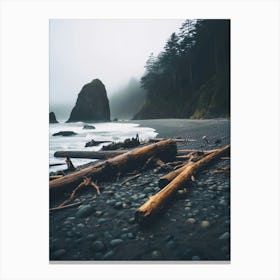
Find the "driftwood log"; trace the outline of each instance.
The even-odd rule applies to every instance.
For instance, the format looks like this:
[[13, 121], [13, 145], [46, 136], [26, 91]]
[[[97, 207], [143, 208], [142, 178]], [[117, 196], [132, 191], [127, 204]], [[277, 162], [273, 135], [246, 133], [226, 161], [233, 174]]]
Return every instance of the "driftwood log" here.
[[[65, 157], [74, 158], [78, 158], [97, 159], [108, 159], [125, 153], [129, 151], [124, 149], [124, 150], [100, 151], [58, 151], [54, 153], [54, 156], [60, 158], [67, 158]], [[187, 155], [194, 152], [201, 152], [201, 150], [178, 150], [177, 153], [178, 156], [182, 156]], [[210, 150], [206, 151], [205, 149], [204, 153], [209, 153], [213, 151], [215, 150]]]
[[153, 158], [153, 157], [158, 158], [164, 161], [169, 161], [176, 156], [177, 150], [176, 144], [173, 140], [169, 139], [152, 144], [139, 148], [133, 150], [124, 154], [119, 155], [115, 157], [102, 162], [97, 163], [93, 165], [74, 172], [63, 177], [55, 180], [50, 181], [49, 185], [50, 189], [50, 197], [66, 190], [71, 191], [79, 184], [82, 182], [85, 177], [86, 177], [99, 182], [113, 179], [119, 176], [119, 174], [124, 174], [139, 169], [144, 166], [148, 159]]
[[63, 158], [69, 157], [70, 158], [79, 158], [98, 159], [106, 159], [114, 157], [118, 155], [123, 154], [128, 151], [118, 150], [120, 151], [58, 151], [54, 153], [55, 158], [56, 157]]
[[186, 166], [182, 172], [164, 188], [156, 194], [150, 197], [148, 201], [143, 204], [140, 208], [138, 208], [135, 214], [135, 218], [137, 222], [142, 223], [148, 220], [161, 210], [165, 204], [175, 191], [194, 175], [199, 169], [212, 161], [226, 152], [230, 150], [230, 144], [204, 157], [198, 161]]

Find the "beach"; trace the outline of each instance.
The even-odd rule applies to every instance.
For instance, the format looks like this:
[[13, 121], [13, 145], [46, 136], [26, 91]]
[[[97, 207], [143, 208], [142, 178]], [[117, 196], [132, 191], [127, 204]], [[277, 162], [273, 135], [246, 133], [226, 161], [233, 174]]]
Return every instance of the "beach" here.
[[[153, 195], [159, 191], [159, 178], [168, 172], [162, 168], [151, 168], [141, 172], [141, 176], [127, 182], [131, 175], [124, 175], [116, 181], [98, 183], [101, 194], [97, 195], [95, 189], [86, 189], [77, 195], [74, 202], [83, 202], [79, 206], [58, 211], [50, 212], [50, 261], [163, 261], [230, 261], [230, 173], [214, 173], [215, 169], [230, 168], [230, 158], [217, 161], [198, 173], [192, 182], [189, 182], [181, 187], [154, 221], [148, 226], [139, 225], [134, 218], [135, 211]], [[230, 143], [230, 120], [226, 119], [194, 120], [186, 119], [164, 119], [159, 120], [140, 120], [128, 121], [128, 123], [135, 123], [141, 126], [155, 129], [158, 138], [180, 138], [185, 140], [177, 143], [177, 150], [188, 149], [209, 150], [223, 147]], [[69, 193], [50, 202], [50, 207], [55, 207], [69, 197]]]

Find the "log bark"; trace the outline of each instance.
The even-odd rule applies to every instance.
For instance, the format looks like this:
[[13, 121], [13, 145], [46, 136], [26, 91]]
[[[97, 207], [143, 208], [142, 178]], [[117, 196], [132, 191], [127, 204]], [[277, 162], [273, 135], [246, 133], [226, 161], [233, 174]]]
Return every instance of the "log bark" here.
[[55, 195], [66, 190], [72, 191], [74, 187], [81, 183], [84, 178], [86, 177], [99, 182], [114, 179], [119, 174], [124, 174], [139, 169], [146, 163], [147, 159], [152, 157], [159, 158], [164, 161], [168, 161], [176, 156], [177, 150], [176, 144], [173, 140], [169, 139], [157, 143], [148, 145], [117, 156], [102, 162], [97, 163], [93, 165], [74, 172], [56, 180], [50, 181], [49, 185], [50, 189], [50, 194], [51, 198]]
[[163, 208], [165, 204], [175, 191], [184, 183], [191, 178], [191, 176], [201, 168], [226, 152], [230, 150], [230, 144], [204, 157], [200, 160], [191, 164], [186, 166], [182, 172], [164, 188], [156, 194], [150, 197], [148, 201], [143, 204], [140, 208], [138, 208], [135, 214], [135, 218], [137, 222], [142, 223], [148, 220], [155, 215]]
[[[129, 151], [127, 150], [101, 151], [103, 150], [99, 151], [59, 151], [55, 152], [54, 156], [60, 158], [66, 158], [67, 156], [70, 158], [79, 158], [98, 159], [108, 159], [125, 153]], [[193, 152], [203, 152], [200, 150], [178, 150], [177, 153], [179, 156], [184, 155], [186, 155]], [[215, 150], [205, 150], [204, 153], [209, 153]]]
[[128, 151], [120, 150], [118, 151], [59, 151], [55, 152], [54, 156], [56, 157], [65, 158], [67, 157], [72, 158], [79, 158], [98, 159], [106, 159], [114, 157], [118, 155], [123, 154]]

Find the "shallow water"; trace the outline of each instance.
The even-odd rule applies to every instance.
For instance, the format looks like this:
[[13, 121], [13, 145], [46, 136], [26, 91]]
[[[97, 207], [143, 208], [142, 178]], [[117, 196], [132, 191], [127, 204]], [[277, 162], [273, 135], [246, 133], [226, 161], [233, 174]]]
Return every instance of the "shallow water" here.
[[[120, 142], [127, 138], [135, 137], [137, 133], [140, 140], [146, 140], [149, 138], [155, 137], [157, 133], [154, 128], [144, 127], [140, 127], [139, 124], [131, 123], [108, 122], [102, 123], [91, 123], [78, 122], [74, 123], [64, 123], [50, 124], [49, 135], [49, 160], [50, 164], [59, 163], [65, 163], [65, 159], [61, 158], [56, 158], [53, 156], [56, 151], [69, 150], [77, 150], [96, 151], [101, 149], [104, 144], [93, 147], [84, 148], [86, 143], [93, 139], [96, 141], [109, 141]], [[53, 136], [53, 134], [60, 131], [72, 131], [78, 134], [76, 135], [67, 137], [63, 136]], [[94, 161], [91, 159], [71, 159], [75, 167], [76, 166]], [[65, 165], [50, 167], [50, 171], [55, 171], [67, 168], [66, 167], [66, 163]], [[96, 129], [83, 129], [84, 124], [94, 125]]]

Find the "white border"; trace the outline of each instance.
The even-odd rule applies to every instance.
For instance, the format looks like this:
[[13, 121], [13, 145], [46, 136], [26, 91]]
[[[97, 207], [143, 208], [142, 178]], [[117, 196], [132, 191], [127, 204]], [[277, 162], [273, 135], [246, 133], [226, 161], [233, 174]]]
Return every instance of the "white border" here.
[[[279, 1], [147, 1], [137, 2], [105, 1], [101, 2], [93, 1], [1, 1], [1, 197], [1, 260], [0, 275], [2, 279], [163, 279], [279, 279], [279, 164], [279, 14]], [[231, 18], [232, 28], [232, 195], [232, 264], [184, 265], [180, 264], [164, 265], [120, 265], [59, 265], [49, 264], [48, 255], [48, 106], [48, 18]]]

